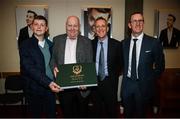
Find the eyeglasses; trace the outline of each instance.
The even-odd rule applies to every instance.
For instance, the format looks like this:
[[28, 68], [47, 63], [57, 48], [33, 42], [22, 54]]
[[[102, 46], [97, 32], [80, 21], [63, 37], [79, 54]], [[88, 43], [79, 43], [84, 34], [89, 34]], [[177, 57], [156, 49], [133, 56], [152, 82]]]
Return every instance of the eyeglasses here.
[[144, 20], [132, 20], [131, 23], [134, 24], [138, 24], [136, 23], [143, 24], [144, 22]]

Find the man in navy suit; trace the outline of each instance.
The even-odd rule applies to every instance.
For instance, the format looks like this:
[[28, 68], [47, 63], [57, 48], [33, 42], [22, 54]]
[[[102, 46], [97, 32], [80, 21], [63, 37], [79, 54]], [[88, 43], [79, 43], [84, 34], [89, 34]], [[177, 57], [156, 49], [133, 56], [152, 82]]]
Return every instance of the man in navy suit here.
[[29, 39], [31, 36], [32, 38], [33, 33], [32, 29], [32, 25], [31, 25], [34, 19], [37, 15], [34, 11], [30, 10], [27, 11], [26, 20], [27, 26], [24, 27], [20, 29], [18, 40], [18, 48], [19, 48], [22, 42], [23, 41]]
[[34, 35], [29, 39], [24, 41], [20, 46], [20, 64], [22, 68], [21, 73], [22, 77], [25, 81], [25, 91], [28, 104], [33, 117], [41, 117], [43, 113], [44, 114], [48, 117], [52, 117], [51, 118], [56, 116], [56, 105], [55, 101], [56, 101], [54, 92], [58, 92], [60, 91], [60, 87], [54, 82], [54, 77], [49, 65], [49, 63], [51, 56], [52, 42], [46, 38], [44, 36], [48, 29], [47, 24], [48, 24], [46, 18], [43, 16], [36, 16], [32, 24], [33, 31]]
[[124, 65], [121, 95], [122, 97], [122, 101], [124, 108], [125, 117], [145, 117], [146, 115], [146, 110], [148, 106], [148, 105], [152, 99], [154, 94], [155, 88], [156, 79], [161, 75], [165, 68], [165, 63], [162, 45], [158, 41], [158, 40], [143, 33], [144, 23], [144, 18], [142, 14], [143, 13], [136, 12], [132, 14], [131, 14], [128, 26], [131, 30], [131, 37], [128, 38], [123, 41], [123, 51]]
[[164, 48], [178, 48], [180, 44], [180, 30], [177, 29], [173, 26], [176, 20], [176, 17], [174, 15], [170, 14], [169, 14], [167, 18], [167, 28], [166, 28], [161, 31], [159, 39], [162, 44]]
[[[96, 64], [96, 70], [98, 78], [98, 86], [94, 88], [92, 88], [92, 99], [95, 109], [96, 109], [92, 116], [95, 117], [117, 117], [117, 97], [118, 81], [121, 71], [123, 58], [122, 57], [122, 47], [121, 42], [111, 38], [109, 38], [107, 34], [109, 29], [108, 24], [106, 19], [102, 17], [100, 17], [96, 19], [95, 24], [95, 31], [97, 36], [93, 41], [92, 39], [93, 49], [93, 56], [94, 61]], [[105, 114], [101, 112], [105, 111]], [[103, 53], [102, 51], [101, 49], [103, 49]]]

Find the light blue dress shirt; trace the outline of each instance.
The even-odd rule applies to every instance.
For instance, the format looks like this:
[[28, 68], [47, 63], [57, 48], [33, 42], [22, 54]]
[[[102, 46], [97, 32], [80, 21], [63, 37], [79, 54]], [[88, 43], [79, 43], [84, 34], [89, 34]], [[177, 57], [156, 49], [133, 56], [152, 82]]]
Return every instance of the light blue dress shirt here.
[[99, 59], [101, 46], [100, 42], [103, 42], [104, 54], [105, 68], [104, 67], [105, 71], [105, 75], [108, 76], [108, 69], [107, 62], [107, 58], [108, 44], [108, 38], [106, 35], [106, 38], [102, 41], [98, 40], [97, 46], [96, 57], [96, 72], [98, 76], [99, 63]]

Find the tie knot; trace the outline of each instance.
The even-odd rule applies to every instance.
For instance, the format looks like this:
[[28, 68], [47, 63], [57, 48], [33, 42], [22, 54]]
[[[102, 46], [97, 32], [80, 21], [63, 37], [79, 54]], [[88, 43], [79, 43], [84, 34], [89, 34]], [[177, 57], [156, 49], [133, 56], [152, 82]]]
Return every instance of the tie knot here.
[[139, 39], [133, 39], [134, 43], [135, 42]]
[[103, 45], [103, 42], [100, 42], [101, 46]]

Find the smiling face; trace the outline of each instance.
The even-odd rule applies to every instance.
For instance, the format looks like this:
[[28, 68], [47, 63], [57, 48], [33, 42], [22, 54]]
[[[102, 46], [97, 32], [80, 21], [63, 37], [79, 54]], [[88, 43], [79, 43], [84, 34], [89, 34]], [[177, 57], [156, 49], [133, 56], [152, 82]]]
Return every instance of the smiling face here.
[[35, 15], [33, 13], [29, 12], [28, 12], [26, 16], [26, 22], [29, 27], [32, 23], [34, 19]]
[[167, 24], [168, 28], [172, 28], [174, 23], [174, 18], [172, 16], [168, 16], [167, 20]]
[[132, 35], [136, 36], [136, 37], [140, 35], [143, 31], [144, 25], [144, 19], [142, 15], [143, 14], [137, 13], [132, 15], [130, 20], [128, 24], [128, 26], [132, 31]]
[[69, 38], [72, 39], [76, 39], [79, 34], [80, 28], [80, 23], [78, 17], [74, 16], [69, 16], [71, 17], [68, 17], [66, 24], [66, 32]]
[[32, 26], [31, 25], [34, 19], [37, 15], [34, 11], [28, 10], [27, 13], [26, 18], [26, 22], [28, 26]]
[[47, 32], [48, 28], [46, 22], [44, 20], [40, 19], [35, 19], [33, 22], [32, 26], [34, 35], [38, 37], [44, 37], [45, 32]]
[[106, 20], [104, 19], [97, 19], [95, 23], [95, 30], [97, 35], [100, 40], [102, 39], [103, 40], [107, 35], [108, 30], [108, 26]]

